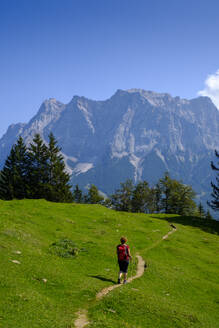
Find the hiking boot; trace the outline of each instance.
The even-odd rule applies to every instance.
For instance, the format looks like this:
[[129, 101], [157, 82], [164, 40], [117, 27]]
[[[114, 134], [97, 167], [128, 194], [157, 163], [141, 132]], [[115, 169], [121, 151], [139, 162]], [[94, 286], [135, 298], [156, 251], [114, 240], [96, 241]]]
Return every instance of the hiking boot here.
[[118, 284], [122, 283], [121, 282], [120, 278], [119, 280], [118, 278]]
[[127, 280], [124, 280], [123, 284], [126, 284], [127, 282]]

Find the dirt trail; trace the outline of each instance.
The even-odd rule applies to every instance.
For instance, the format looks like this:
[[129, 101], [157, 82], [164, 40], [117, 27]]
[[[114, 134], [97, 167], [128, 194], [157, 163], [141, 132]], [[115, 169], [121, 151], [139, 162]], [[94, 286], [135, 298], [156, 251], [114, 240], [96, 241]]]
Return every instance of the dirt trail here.
[[170, 235], [176, 231], [177, 230], [175, 226], [171, 225], [172, 229], [172, 230], [167, 233], [167, 234], [162, 237], [163, 240], [167, 239], [169, 235]]
[[[89, 323], [87, 313], [89, 312], [88, 311], [84, 309], [85, 310], [79, 310], [77, 313], [77, 318], [74, 324], [76, 328], [82, 328], [86, 327]], [[138, 260], [137, 269], [136, 275], [127, 279], [128, 284], [129, 283], [133, 280], [138, 278], [142, 276], [145, 270], [145, 262], [141, 256], [137, 254], [136, 256]], [[96, 295], [96, 299], [99, 300], [106, 295], [111, 291], [114, 290], [114, 289], [122, 286], [121, 284], [117, 284], [117, 285], [110, 286], [103, 289]], [[171, 231], [170, 231], [165, 235], [161, 238], [164, 240], [168, 238], [170, 234], [174, 233], [177, 230], [176, 227], [171, 225], [172, 229]], [[150, 248], [154, 247], [161, 241], [158, 241], [155, 245]]]
[[89, 324], [89, 323], [87, 315], [87, 310], [83, 309], [85, 310], [81, 310], [77, 312], [77, 318], [74, 324], [76, 328], [80, 328], [87, 327], [85, 326]]
[[[145, 262], [141, 256], [140, 255], [136, 255], [136, 256], [138, 260], [137, 270], [136, 275], [127, 279], [127, 281], [128, 283], [137, 278], [141, 277], [143, 275], [145, 267]], [[105, 288], [99, 292], [96, 296], [97, 301], [114, 289], [119, 287], [122, 285], [118, 284], [116, 285], [115, 285]]]

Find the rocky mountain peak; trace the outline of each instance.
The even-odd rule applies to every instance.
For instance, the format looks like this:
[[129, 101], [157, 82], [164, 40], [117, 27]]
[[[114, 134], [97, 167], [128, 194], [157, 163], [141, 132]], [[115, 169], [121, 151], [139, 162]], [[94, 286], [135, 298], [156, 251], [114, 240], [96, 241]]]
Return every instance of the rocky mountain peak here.
[[167, 106], [171, 104], [185, 104], [189, 103], [189, 100], [183, 99], [177, 96], [178, 97], [173, 97], [168, 93], [158, 93], [153, 91], [149, 91], [142, 89], [128, 89], [127, 92], [132, 94], [134, 93], [138, 94], [148, 101], [150, 104], [156, 107], [162, 107]]
[[44, 114], [60, 112], [64, 109], [65, 105], [62, 103], [58, 101], [54, 98], [49, 98], [44, 101], [40, 107], [40, 108], [36, 116]]
[[81, 187], [93, 183], [104, 192], [111, 193], [118, 187], [120, 182], [128, 178], [132, 178], [136, 182], [144, 179], [153, 184], [160, 178], [165, 171], [169, 171], [174, 178], [181, 179], [186, 183], [192, 185], [197, 192], [204, 195], [209, 192], [211, 171], [210, 162], [218, 145], [219, 127], [219, 112], [208, 97], [200, 97], [190, 100], [174, 97], [167, 93], [159, 93], [136, 88], [127, 90], [117, 90], [113, 96], [104, 101], [91, 100], [84, 97], [76, 96], [66, 105], [53, 98], [44, 101], [36, 115], [25, 125], [18, 124], [10, 127], [7, 132], [0, 141], [0, 157], [2, 166], [12, 144], [16, 142], [18, 135], [22, 136], [27, 144], [31, 141], [35, 133], [39, 133], [46, 140], [51, 130], [57, 139], [62, 150], [66, 165], [72, 174], [73, 184], [79, 183]]
[[6, 136], [6, 139], [12, 137], [13, 139], [15, 135], [18, 136], [22, 133], [23, 130], [26, 125], [25, 123], [18, 123], [16, 124], [12, 124], [8, 127], [7, 132], [3, 135], [2, 139], [4, 139]]

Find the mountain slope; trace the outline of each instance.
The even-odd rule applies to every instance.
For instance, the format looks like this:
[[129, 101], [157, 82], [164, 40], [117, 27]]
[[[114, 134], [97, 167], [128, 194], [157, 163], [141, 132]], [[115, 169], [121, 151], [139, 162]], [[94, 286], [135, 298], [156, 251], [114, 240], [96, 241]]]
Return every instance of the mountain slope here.
[[[0, 325], [9, 328], [49, 327], [60, 328], [73, 327], [78, 309], [88, 309], [90, 327], [117, 328], [119, 323], [119, 327], [172, 327], [217, 328], [219, 316], [218, 306], [219, 284], [218, 276], [219, 264], [218, 252], [219, 248], [218, 235], [205, 232], [201, 228], [190, 226], [192, 219], [171, 215], [151, 215], [116, 212], [98, 205], [57, 204], [39, 200], [0, 201], [0, 294]], [[139, 253], [147, 263], [147, 269], [142, 277], [125, 286], [116, 289], [97, 302], [96, 294], [105, 287], [113, 285], [117, 280], [117, 268], [115, 249], [122, 234], [127, 236], [134, 262], [130, 265], [129, 276], [135, 275], [136, 263], [135, 254]], [[177, 225], [177, 231], [166, 239], [161, 238], [171, 229], [168, 220]]]
[[209, 197], [210, 185], [212, 174], [209, 163], [213, 159], [214, 151], [218, 146], [219, 128], [219, 112], [208, 97], [201, 97], [190, 100], [138, 89], [132, 89], [127, 91], [119, 90], [110, 98], [105, 101], [95, 101], [76, 96], [66, 106], [54, 99], [47, 100], [41, 107], [36, 116], [26, 125], [16, 125], [10, 128], [0, 141], [0, 156], [2, 165], [10, 147], [16, 139], [18, 135], [22, 135], [28, 144], [35, 132], [39, 132], [46, 141], [50, 130], [54, 133], [61, 147], [68, 169], [72, 174], [72, 180], [74, 184], [78, 183], [82, 187], [93, 183], [106, 193], [112, 193], [121, 181], [131, 177], [135, 182], [145, 179], [154, 184], [168, 170], [172, 176], [189, 184], [202, 196]]

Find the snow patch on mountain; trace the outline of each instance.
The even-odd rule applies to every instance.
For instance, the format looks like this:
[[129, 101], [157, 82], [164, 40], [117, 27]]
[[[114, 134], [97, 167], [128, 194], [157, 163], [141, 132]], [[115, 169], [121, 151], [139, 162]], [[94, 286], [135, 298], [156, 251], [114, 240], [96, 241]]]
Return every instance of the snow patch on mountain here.
[[94, 167], [93, 163], [78, 163], [73, 170], [73, 172], [76, 176], [82, 173], [86, 173], [88, 171], [92, 168]]
[[155, 151], [158, 157], [161, 159], [165, 166], [168, 172], [168, 166], [166, 162], [165, 158], [159, 149], [156, 148]]
[[69, 161], [70, 163], [72, 162], [73, 164], [77, 162], [79, 160], [75, 157], [71, 156], [67, 156], [65, 153], [61, 152], [62, 157], [63, 155], [63, 160], [65, 164], [65, 166], [66, 172], [70, 174], [71, 176], [73, 172], [72, 166], [71, 168], [71, 165], [69, 165]]
[[85, 119], [88, 124], [88, 125], [94, 135], [95, 132], [95, 129], [92, 122], [91, 117], [92, 119], [92, 115], [83, 104], [81, 101], [78, 101], [77, 104], [78, 107], [82, 112]]
[[143, 159], [133, 154], [132, 153], [129, 159], [130, 163], [134, 166], [135, 169], [134, 174], [134, 181], [135, 183], [140, 180], [141, 180], [143, 167], [142, 166]]

